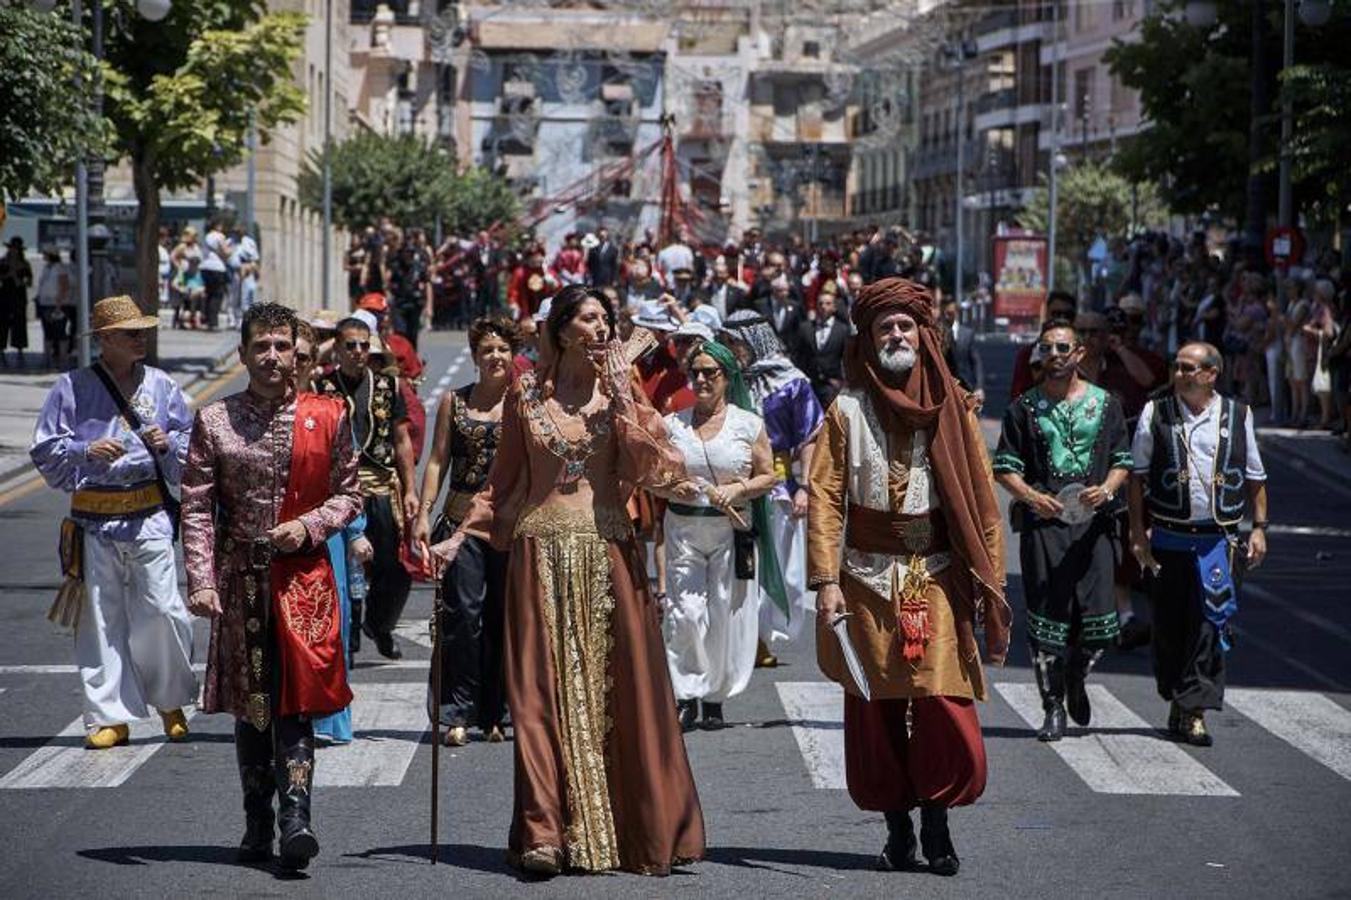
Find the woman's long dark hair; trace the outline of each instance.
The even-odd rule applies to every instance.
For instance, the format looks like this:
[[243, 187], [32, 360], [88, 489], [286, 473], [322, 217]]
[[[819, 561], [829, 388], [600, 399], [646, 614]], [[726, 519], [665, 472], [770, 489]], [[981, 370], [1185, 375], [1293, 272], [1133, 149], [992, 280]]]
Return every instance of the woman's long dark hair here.
[[599, 289], [580, 285], [567, 285], [552, 297], [550, 310], [546, 323], [546, 329], [555, 349], [561, 352], [562, 346], [560, 339], [562, 331], [576, 316], [582, 304], [589, 299], [599, 303], [605, 314], [609, 337], [616, 335], [616, 318], [613, 310], [604, 294]]

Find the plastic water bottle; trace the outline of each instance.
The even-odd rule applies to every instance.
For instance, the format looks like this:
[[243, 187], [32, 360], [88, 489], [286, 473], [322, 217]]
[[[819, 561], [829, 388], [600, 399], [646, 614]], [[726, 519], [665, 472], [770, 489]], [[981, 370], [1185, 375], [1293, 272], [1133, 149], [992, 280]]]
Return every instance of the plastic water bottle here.
[[367, 596], [368, 587], [363, 564], [349, 554], [348, 561], [348, 586], [351, 603], [363, 603]]

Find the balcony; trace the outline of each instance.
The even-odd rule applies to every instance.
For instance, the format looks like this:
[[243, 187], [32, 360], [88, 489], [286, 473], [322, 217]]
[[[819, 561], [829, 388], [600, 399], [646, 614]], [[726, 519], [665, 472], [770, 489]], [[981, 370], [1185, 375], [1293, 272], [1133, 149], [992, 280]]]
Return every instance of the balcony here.
[[984, 94], [977, 98], [974, 104], [974, 108], [976, 115], [1000, 110], [1013, 108], [1016, 104], [1016, 88], [1007, 88]]
[[[913, 178], [917, 180], [953, 174], [957, 167], [957, 148], [955, 143], [944, 143], [939, 145], [918, 149], [914, 155]], [[981, 161], [985, 146], [981, 140], [969, 140], [963, 146], [963, 161], [964, 167], [968, 173]]]

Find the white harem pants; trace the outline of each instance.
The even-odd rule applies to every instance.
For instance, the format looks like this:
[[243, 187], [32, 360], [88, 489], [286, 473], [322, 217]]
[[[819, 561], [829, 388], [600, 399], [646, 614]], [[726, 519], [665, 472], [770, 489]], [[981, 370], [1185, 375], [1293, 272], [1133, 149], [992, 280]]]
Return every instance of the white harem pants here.
[[664, 520], [667, 575], [668, 609], [663, 623], [669, 671], [677, 700], [700, 699], [717, 704], [745, 690], [754, 668], [759, 612], [759, 586], [752, 580], [735, 579], [732, 525], [724, 516], [684, 516], [668, 511]]
[[192, 669], [192, 625], [178, 590], [173, 544], [169, 539], [112, 541], [86, 530], [84, 542], [84, 576], [87, 598], [75, 633], [76, 657], [84, 689], [84, 718], [87, 729], [124, 723], [149, 716], [151, 708], [167, 711], [195, 702], [199, 685]]

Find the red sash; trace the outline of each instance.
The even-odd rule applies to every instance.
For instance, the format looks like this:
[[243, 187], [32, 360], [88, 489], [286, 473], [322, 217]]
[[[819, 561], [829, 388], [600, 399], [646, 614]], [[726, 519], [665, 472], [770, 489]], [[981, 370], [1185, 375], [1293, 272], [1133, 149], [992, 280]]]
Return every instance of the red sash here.
[[[345, 708], [353, 698], [347, 683], [341, 635], [340, 598], [325, 542], [310, 551], [274, 559], [270, 567], [273, 612], [281, 678], [276, 715], [326, 715]], [[333, 448], [343, 407], [340, 401], [304, 392], [297, 397], [294, 434], [288, 483], [278, 519], [279, 523], [291, 521], [323, 504], [329, 498]]]

